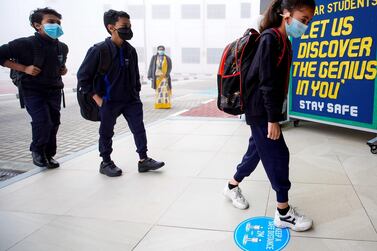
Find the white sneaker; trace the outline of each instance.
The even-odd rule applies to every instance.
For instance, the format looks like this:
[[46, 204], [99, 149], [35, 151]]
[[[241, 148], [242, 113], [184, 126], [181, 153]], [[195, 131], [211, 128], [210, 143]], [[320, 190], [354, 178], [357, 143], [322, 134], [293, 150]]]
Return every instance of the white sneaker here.
[[227, 183], [224, 189], [223, 194], [226, 197], [232, 201], [233, 206], [239, 209], [247, 209], [249, 206], [249, 204], [242, 194], [242, 192], [240, 188], [238, 186], [230, 190]]
[[274, 225], [279, 228], [289, 228], [295, 231], [305, 231], [311, 228], [312, 227], [313, 221], [305, 216], [300, 214], [291, 206], [290, 209], [287, 214], [282, 216], [279, 213], [277, 209], [275, 213], [274, 224]]

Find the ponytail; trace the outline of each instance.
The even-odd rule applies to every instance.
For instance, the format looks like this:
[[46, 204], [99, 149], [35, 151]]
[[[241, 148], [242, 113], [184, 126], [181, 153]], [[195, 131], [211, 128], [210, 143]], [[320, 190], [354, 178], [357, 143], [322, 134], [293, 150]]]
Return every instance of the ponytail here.
[[286, 9], [290, 12], [292, 13], [294, 10], [306, 7], [310, 8], [314, 10], [316, 5], [314, 0], [273, 0], [264, 14], [264, 17], [260, 25], [260, 32], [262, 32], [267, 29], [277, 27], [281, 26], [283, 10]]

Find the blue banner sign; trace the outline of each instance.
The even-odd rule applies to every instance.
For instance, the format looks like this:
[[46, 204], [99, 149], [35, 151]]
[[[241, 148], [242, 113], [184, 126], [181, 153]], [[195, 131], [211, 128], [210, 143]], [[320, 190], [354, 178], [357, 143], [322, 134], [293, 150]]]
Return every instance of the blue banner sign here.
[[340, 1], [316, 0], [317, 5], [315, 15], [306, 32], [301, 38], [292, 40], [293, 57], [291, 71], [291, 78], [289, 94], [289, 116], [309, 120], [369, 131], [377, 132], [377, 34], [377, 0], [344, 0]]

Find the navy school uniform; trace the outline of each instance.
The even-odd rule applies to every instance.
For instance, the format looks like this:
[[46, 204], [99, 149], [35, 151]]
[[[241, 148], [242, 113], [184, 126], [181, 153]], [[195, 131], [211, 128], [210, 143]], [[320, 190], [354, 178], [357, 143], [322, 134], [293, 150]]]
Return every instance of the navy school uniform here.
[[[291, 60], [291, 48], [290, 41], [285, 38], [279, 38], [277, 34], [269, 28], [262, 33], [259, 45], [246, 78], [246, 82], [247, 88], [250, 88], [250, 94], [245, 109], [245, 115], [247, 123], [251, 128], [252, 135], [249, 140], [249, 145], [241, 163], [237, 166], [237, 170], [234, 179], [240, 182], [254, 171], [261, 160], [273, 189], [276, 191], [277, 201], [283, 203], [288, 201], [288, 191], [291, 186], [289, 179], [289, 151], [287, 147], [282, 133], [278, 140], [272, 140], [267, 138], [268, 128], [268, 122], [280, 122], [283, 118], [283, 103], [287, 92], [289, 72]], [[285, 50], [280, 64], [278, 66], [278, 58], [282, 53], [284, 41], [286, 43]]]
[[100, 48], [96, 45], [90, 48], [77, 74], [78, 81], [82, 83], [84, 87], [103, 98], [103, 103], [100, 109], [101, 120], [99, 131], [100, 136], [99, 141], [99, 147], [100, 155], [104, 161], [111, 161], [110, 156], [112, 152], [112, 139], [117, 118], [122, 114], [127, 121], [130, 129], [133, 134], [138, 154], [141, 159], [147, 158], [147, 141], [145, 129], [143, 121], [143, 113], [142, 104], [139, 94], [141, 87], [138, 65], [138, 60], [136, 50], [128, 42], [124, 42], [120, 49], [112, 42], [111, 38], [107, 38], [105, 42], [110, 50], [110, 54], [112, 59], [110, 67], [105, 75], [97, 82], [93, 85], [90, 80], [96, 75], [100, 58]]
[[33, 65], [36, 49], [32, 47], [39, 43], [41, 50], [37, 53], [42, 53], [43, 62], [39, 67], [42, 71], [36, 76], [22, 74], [21, 79], [21, 86], [25, 105], [27, 111], [31, 117], [32, 135], [32, 142], [30, 146], [30, 151], [41, 154], [45, 153], [47, 157], [53, 157], [56, 153], [57, 146], [56, 142], [56, 138], [60, 122], [61, 96], [61, 91], [64, 86], [61, 76], [60, 71], [66, 60], [68, 49], [67, 45], [59, 41], [43, 37], [38, 32], [34, 36], [16, 39], [0, 47], [0, 64], [3, 65], [6, 60], [15, 59], [17, 62], [26, 66]]

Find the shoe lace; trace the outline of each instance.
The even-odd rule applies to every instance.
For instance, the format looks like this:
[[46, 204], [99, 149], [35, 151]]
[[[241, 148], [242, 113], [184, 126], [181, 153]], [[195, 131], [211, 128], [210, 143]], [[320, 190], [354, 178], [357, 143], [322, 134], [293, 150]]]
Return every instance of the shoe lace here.
[[303, 216], [302, 214], [298, 212], [298, 207], [292, 207], [292, 213], [295, 218], [299, 219], [303, 219], [304, 218], [304, 214]]
[[153, 159], [148, 157], [149, 158], [147, 158], [141, 163], [149, 163], [147, 162], [153, 163], [154, 160]]
[[113, 161], [111, 161], [110, 163], [109, 161], [109, 166], [107, 166], [111, 169], [116, 169], [117, 168]]
[[239, 188], [235, 190], [235, 196], [236, 200], [238, 200], [244, 202], [245, 200], [245, 198], [243, 197], [241, 189], [238, 187]]

